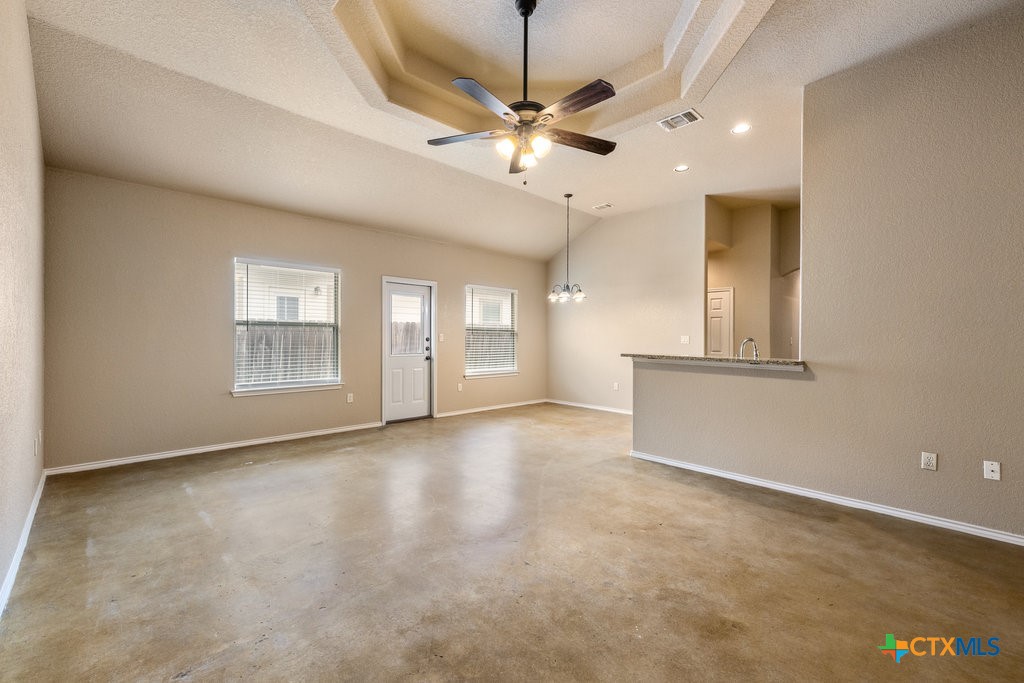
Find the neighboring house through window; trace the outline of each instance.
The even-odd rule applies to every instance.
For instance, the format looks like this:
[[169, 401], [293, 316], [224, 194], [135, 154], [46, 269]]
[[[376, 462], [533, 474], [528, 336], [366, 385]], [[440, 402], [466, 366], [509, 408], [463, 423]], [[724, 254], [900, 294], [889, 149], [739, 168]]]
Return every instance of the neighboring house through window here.
[[235, 316], [234, 389], [238, 391], [324, 386], [340, 383], [338, 305], [340, 297], [340, 270], [235, 258]]
[[466, 289], [465, 377], [490, 375], [513, 374], [517, 372], [517, 290], [468, 285]]

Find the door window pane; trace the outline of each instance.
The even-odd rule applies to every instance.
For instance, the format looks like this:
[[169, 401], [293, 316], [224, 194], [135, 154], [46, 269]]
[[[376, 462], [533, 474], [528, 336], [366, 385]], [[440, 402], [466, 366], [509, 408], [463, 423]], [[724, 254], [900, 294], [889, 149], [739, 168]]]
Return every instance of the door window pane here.
[[424, 353], [424, 339], [422, 327], [423, 309], [423, 297], [418, 295], [399, 293], [391, 293], [391, 355], [415, 355]]

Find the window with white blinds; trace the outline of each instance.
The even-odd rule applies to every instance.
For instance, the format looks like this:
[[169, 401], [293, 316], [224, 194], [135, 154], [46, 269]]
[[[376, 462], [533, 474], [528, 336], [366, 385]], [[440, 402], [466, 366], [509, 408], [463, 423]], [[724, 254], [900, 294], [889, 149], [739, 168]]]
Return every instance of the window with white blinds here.
[[517, 373], [517, 290], [467, 285], [466, 293], [465, 376], [474, 376]]
[[234, 362], [236, 391], [318, 386], [340, 383], [338, 306], [340, 291], [340, 271], [306, 266], [293, 266], [235, 258], [235, 339]]

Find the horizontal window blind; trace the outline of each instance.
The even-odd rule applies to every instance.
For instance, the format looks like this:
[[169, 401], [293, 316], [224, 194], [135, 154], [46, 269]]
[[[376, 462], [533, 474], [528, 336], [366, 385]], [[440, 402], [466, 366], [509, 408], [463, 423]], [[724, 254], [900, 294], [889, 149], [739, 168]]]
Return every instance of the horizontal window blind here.
[[236, 390], [285, 388], [340, 383], [338, 305], [340, 293], [340, 271], [301, 266], [290, 266], [235, 259], [235, 341], [234, 362]]
[[517, 373], [517, 290], [467, 285], [466, 293], [465, 376]]

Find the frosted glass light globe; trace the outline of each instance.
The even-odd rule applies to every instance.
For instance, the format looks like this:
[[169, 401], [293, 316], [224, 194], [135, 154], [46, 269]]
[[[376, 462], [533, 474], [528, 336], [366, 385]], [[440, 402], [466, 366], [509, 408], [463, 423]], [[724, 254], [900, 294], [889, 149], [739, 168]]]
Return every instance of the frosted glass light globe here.
[[496, 149], [500, 156], [506, 160], [510, 160], [515, 150], [516, 146], [514, 140], [510, 137], [502, 137], [496, 144]]
[[550, 151], [552, 147], [551, 141], [542, 135], [535, 135], [531, 141], [531, 145], [536, 158], [541, 159], [545, 157]]

